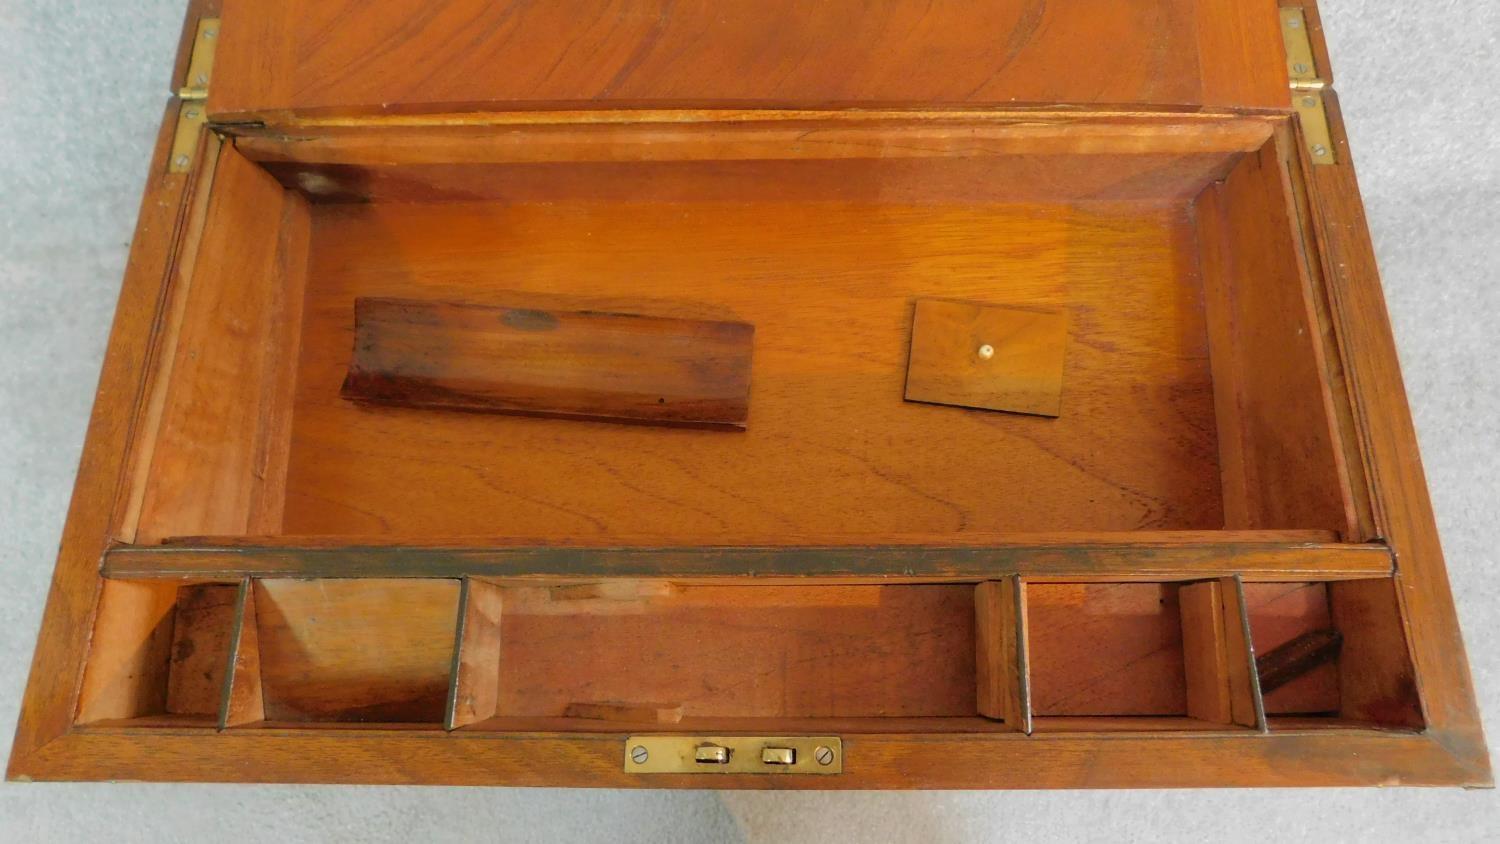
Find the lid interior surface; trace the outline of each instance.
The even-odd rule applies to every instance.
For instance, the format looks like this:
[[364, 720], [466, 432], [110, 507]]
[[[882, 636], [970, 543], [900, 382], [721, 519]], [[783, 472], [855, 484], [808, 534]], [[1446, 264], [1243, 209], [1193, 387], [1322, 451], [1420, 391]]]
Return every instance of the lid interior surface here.
[[1177, 109], [1201, 107], [1286, 108], [1287, 79], [1275, 0], [993, 0], [986, 2], [895, 0], [435, 0], [222, 0], [222, 26], [209, 109], [217, 119], [272, 117], [279, 113], [340, 114], [595, 108], [979, 107], [1063, 104]]

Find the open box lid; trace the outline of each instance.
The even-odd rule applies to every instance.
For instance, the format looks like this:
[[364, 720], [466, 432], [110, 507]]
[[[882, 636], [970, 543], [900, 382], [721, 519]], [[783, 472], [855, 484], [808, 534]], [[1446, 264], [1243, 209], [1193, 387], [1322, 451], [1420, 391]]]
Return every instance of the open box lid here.
[[894, 0], [553, 0], [385, 0], [375, 3], [346, 0], [221, 0], [221, 36], [207, 111], [218, 121], [276, 121], [287, 115], [345, 115], [587, 108], [762, 108], [1045, 105], [1073, 104], [1131, 109], [1287, 108], [1288, 78], [1276, 0], [992, 0], [985, 2]]

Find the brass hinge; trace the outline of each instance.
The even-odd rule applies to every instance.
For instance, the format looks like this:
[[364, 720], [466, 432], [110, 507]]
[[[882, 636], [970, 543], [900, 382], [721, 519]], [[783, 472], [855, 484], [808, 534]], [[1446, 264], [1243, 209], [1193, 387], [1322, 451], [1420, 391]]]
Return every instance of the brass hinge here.
[[1308, 29], [1306, 14], [1302, 7], [1282, 7], [1279, 11], [1286, 56], [1292, 104], [1301, 121], [1303, 135], [1309, 155], [1314, 164], [1323, 165], [1336, 163], [1323, 92], [1328, 88], [1327, 79], [1320, 73]]
[[169, 160], [169, 172], [182, 173], [191, 169], [202, 129], [206, 122], [206, 104], [219, 34], [219, 18], [204, 18], [199, 20], [183, 84], [176, 93], [181, 105]]

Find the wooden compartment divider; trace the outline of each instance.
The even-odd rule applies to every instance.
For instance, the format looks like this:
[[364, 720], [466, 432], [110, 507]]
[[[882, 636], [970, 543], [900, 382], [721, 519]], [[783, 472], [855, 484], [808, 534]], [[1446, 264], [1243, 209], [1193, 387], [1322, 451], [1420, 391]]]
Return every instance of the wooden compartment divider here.
[[1020, 576], [1012, 576], [1002, 580], [982, 582], [975, 587], [976, 676], [977, 708], [981, 716], [1002, 721], [1015, 730], [1030, 734], [1032, 729], [1028, 660], [1025, 590]]
[[239, 583], [229, 657], [218, 720], [220, 730], [265, 720], [265, 704], [261, 673], [261, 664], [253, 582], [248, 577]]
[[1239, 725], [1265, 731], [1266, 720], [1255, 670], [1255, 657], [1249, 631], [1243, 588], [1238, 576], [1184, 585], [1179, 591], [1188, 717], [1214, 723]]
[[466, 577], [462, 582], [449, 693], [445, 715], [444, 729], [451, 730], [491, 718], [498, 714], [499, 690], [499, 665], [501, 657], [502, 637], [503, 590], [493, 583]]

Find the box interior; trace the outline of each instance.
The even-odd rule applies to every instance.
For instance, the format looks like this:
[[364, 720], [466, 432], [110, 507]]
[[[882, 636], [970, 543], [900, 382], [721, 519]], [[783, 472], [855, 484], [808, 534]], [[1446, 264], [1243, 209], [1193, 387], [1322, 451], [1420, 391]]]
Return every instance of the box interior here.
[[[1019, 730], [1021, 725], [984, 709], [977, 686], [1001, 656], [978, 646], [989, 624], [1013, 624], [1016, 615], [979, 613], [974, 583], [760, 585], [618, 580], [550, 586], [514, 581], [353, 578], [304, 580], [258, 579], [241, 585], [106, 581], [79, 713], [79, 723], [235, 728], [357, 725], [491, 731], [620, 731], [832, 730], [846, 732]], [[1251, 659], [1251, 651], [1218, 633], [1221, 617], [1189, 611], [1206, 590], [1247, 619], [1259, 655], [1287, 631], [1333, 624], [1344, 637], [1340, 656], [1265, 698], [1270, 729], [1353, 726], [1418, 729], [1423, 724], [1408, 662], [1390, 648], [1402, 643], [1391, 580], [1374, 579], [1310, 583], [1189, 582], [1022, 582], [1020, 608], [1027, 719], [1039, 733], [1111, 730], [1220, 731], [1256, 728], [1213, 702], [1226, 665]]]
[[[1351, 531], [1350, 470], [1331, 385], [1340, 375], [1321, 343], [1320, 313], [1286, 179], [1285, 142], [1268, 122], [1224, 120], [1148, 126], [1085, 122], [1046, 132], [1019, 126], [723, 127], [512, 129], [502, 142], [483, 134], [371, 138], [356, 133], [306, 141], [247, 137], [223, 146], [170, 300], [120, 521], [121, 539], [146, 544], [182, 537], [336, 537], [395, 543], [756, 545], [979, 542], [1019, 534], [1223, 530], [1301, 531], [1332, 538]], [[755, 325], [748, 430], [724, 432], [356, 405], [338, 392], [352, 357], [354, 299], [377, 296], [502, 306], [741, 321]], [[902, 401], [913, 303], [919, 297], [1066, 310], [1070, 322], [1058, 419]]]
[[[295, 138], [253, 131], [212, 143], [166, 295], [116, 521], [120, 542], [516, 546], [965, 545], [1043, 536], [1139, 539], [1177, 535], [1359, 541], [1360, 486], [1314, 261], [1309, 260], [1287, 125], [1272, 119], [1189, 117], [1151, 121], [549, 125], [313, 131]], [[659, 729], [1016, 730], [976, 700], [976, 688], [1003, 674], [1036, 731], [1255, 729], [1260, 700], [1245, 683], [1226, 692], [1225, 671], [1253, 656], [1224, 618], [1245, 617], [1257, 653], [1312, 629], [1337, 627], [1345, 640], [1339, 658], [1264, 698], [1273, 724], [1421, 726], [1391, 580], [1288, 584], [1016, 581], [1017, 606], [976, 612], [975, 583], [675, 583], [668, 579], [565, 584], [435, 579], [247, 580], [231, 583], [105, 581], [78, 721], [242, 727], [342, 724], [471, 729]], [[756, 328], [747, 430], [710, 431], [355, 405], [338, 394], [352, 353], [354, 300], [372, 296], [751, 322]], [[902, 401], [913, 301], [922, 297], [1066, 309], [1069, 321], [1060, 416], [1047, 418]], [[996, 673], [986, 628], [1020, 618], [1021, 670]]]

